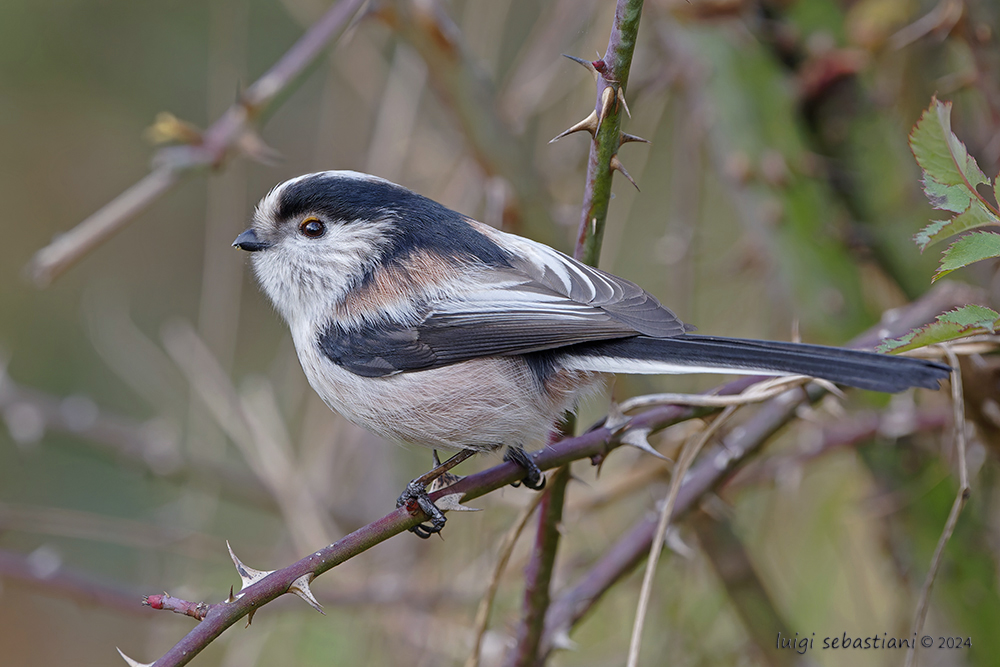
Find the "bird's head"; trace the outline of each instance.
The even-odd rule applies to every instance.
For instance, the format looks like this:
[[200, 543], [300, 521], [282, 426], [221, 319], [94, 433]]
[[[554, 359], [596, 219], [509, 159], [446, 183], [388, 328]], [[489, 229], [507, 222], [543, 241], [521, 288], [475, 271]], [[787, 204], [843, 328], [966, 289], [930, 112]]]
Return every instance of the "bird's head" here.
[[402, 187], [376, 177], [349, 171], [326, 171], [294, 178], [276, 186], [258, 204], [250, 227], [237, 237], [233, 246], [251, 253], [253, 267], [262, 288], [290, 324], [327, 312], [381, 263], [399, 235], [400, 203], [417, 196]]

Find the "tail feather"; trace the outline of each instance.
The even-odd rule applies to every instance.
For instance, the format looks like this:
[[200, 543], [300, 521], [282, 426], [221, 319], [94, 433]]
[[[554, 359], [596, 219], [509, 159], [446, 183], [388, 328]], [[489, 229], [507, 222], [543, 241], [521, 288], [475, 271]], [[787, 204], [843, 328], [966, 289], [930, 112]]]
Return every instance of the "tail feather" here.
[[686, 334], [667, 338], [638, 337], [580, 344], [561, 349], [558, 364], [566, 368], [623, 373], [658, 374], [702, 372], [773, 375], [803, 374], [858, 388], [894, 393], [910, 387], [938, 388], [940, 381], [947, 378], [951, 370], [947, 365], [927, 360], [800, 343], [727, 338]]

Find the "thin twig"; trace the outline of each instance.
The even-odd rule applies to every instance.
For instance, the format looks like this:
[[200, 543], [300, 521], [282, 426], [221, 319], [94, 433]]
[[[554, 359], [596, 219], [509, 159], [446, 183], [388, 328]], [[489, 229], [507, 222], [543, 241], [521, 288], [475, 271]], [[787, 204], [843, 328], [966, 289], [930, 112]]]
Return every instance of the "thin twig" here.
[[[542, 643], [543, 654], [555, 648], [554, 638], [564, 636], [591, 611], [608, 590], [636, 567], [648, 553], [658, 522], [647, 517], [634, 525], [585, 573], [553, 602], [546, 620], [546, 633]], [[735, 433], [729, 433], [723, 446], [711, 449], [690, 471], [679, 493], [671, 520], [675, 521], [694, 506], [703, 495], [720, 486], [748, 458], [760, 449], [767, 439], [794, 417], [806, 398], [784, 393], [768, 402]], [[897, 336], [933, 320], [943, 311], [971, 302], [981, 302], [984, 297], [981, 293], [958, 283], [946, 283], [936, 287], [917, 301], [888, 313], [881, 323], [851, 341], [849, 347], [862, 349], [874, 347], [882, 338]], [[627, 426], [637, 429], [654, 414], [681, 411], [694, 415], [706, 414], [707, 408], [679, 408], [675, 406], [663, 406], [633, 417]], [[712, 393], [727, 395], [737, 393], [745, 389], [754, 379], [743, 377]], [[808, 400], [816, 400], [822, 393], [817, 385], [809, 385]], [[674, 423], [684, 420], [679, 417]]]
[[[913, 638], [921, 634], [929, 606], [929, 596], [942, 561], [944, 548], [950, 540], [956, 527], [958, 518], [970, 495], [970, 490], [966, 460], [966, 447], [964, 403], [960, 365], [954, 352], [946, 343], [940, 346], [947, 356], [952, 367], [952, 398], [954, 414], [953, 420], [954, 438], [958, 452], [960, 487], [954, 501], [944, 528], [936, 546], [918, 601], [911, 630]], [[905, 667], [913, 667], [916, 658], [914, 641], [906, 653]]]
[[960, 0], [939, 0], [938, 4], [925, 15], [896, 32], [889, 38], [889, 47], [894, 50], [899, 50], [917, 41], [932, 32], [937, 31], [946, 36], [964, 14], [964, 3]]
[[[271, 573], [243, 590], [237, 600], [212, 605], [204, 620], [157, 661], [158, 667], [186, 664], [223, 632], [242, 618], [289, 591], [294, 582], [319, 576], [353, 557], [427, 519], [421, 514], [409, 515], [403, 507], [288, 566]], [[543, 656], [552, 649], [554, 637], [566, 632], [588, 611], [611, 585], [634, 567], [648, 551], [656, 525], [641, 521], [625, 538], [615, 545], [583, 578], [580, 584], [561, 596], [548, 610], [540, 652]], [[703, 494], [714, 488], [771, 435], [793, 417], [801, 399], [793, 399], [786, 394], [767, 403], [744, 427], [738, 437], [728, 436], [725, 446], [704, 459], [705, 463], [692, 468], [677, 497], [673, 519], [692, 507]], [[622, 430], [615, 432], [605, 427], [599, 427], [573, 438], [567, 438], [540, 451], [534, 459], [543, 471], [574, 461], [606, 454], [621, 445], [621, 438], [631, 429], [655, 431], [680, 421], [704, 414], [707, 408], [660, 406], [635, 415]], [[894, 320], [855, 340], [855, 346], [870, 346], [877, 342], [876, 332], [886, 336], [898, 336], [915, 327], [931, 321], [942, 311], [968, 301], [966, 292], [944, 284], [917, 302], [896, 312]], [[437, 500], [448, 496], [468, 501], [523, 478], [523, 470], [515, 463], [508, 462], [464, 478], [453, 486], [432, 493], [431, 498]], [[727, 394], [742, 391], [752, 382], [752, 378], [742, 378], [714, 393]]]
[[636, 667], [638, 663], [643, 627], [659, 557], [664, 543], [667, 529], [683, 479], [695, 458], [709, 440], [739, 407], [730, 405], [700, 434], [686, 443], [676, 466], [672, 473], [671, 482], [667, 497], [663, 502], [656, 531], [650, 547], [649, 555], [640, 593], [627, 659], [627, 667]]
[[[247, 586], [235, 600], [210, 605], [203, 621], [154, 663], [158, 667], [179, 666], [187, 663], [232, 625], [290, 590], [295, 582], [315, 578], [355, 556], [427, 519], [422, 513], [410, 515], [405, 508], [400, 508], [282, 569], [274, 571]], [[572, 461], [606, 454], [620, 445], [620, 438], [632, 428], [656, 430], [700, 413], [691, 408], [662, 407], [652, 409], [633, 418], [629, 426], [617, 433], [605, 428], [598, 428], [576, 437], [567, 438], [544, 449], [535, 456], [535, 463], [544, 470], [566, 465]], [[523, 478], [523, 469], [517, 463], [507, 462], [467, 477], [455, 484], [430, 495], [443, 508], [442, 498], [472, 500]]]
[[68, 232], [59, 235], [48, 245], [36, 253], [27, 269], [28, 274], [38, 287], [44, 287], [84, 256], [109, 238], [158, 199], [181, 182], [184, 172], [191, 172], [191, 165], [162, 164]]
[[235, 151], [259, 158], [264, 150], [263, 145], [253, 132], [256, 122], [265, 117], [303, 77], [324, 51], [346, 28], [351, 19], [365, 0], [341, 0], [327, 11], [277, 63], [246, 90], [239, 100], [200, 136], [200, 141], [189, 145], [171, 147], [160, 151], [154, 161], [158, 165], [152, 172], [71, 230], [61, 235], [50, 244], [36, 253], [27, 269], [29, 276], [40, 287], [47, 285], [87, 254], [129, 223], [137, 215], [196, 170], [219, 167]]
[[543, 494], [539, 493], [534, 495], [528, 505], [524, 507], [510, 528], [504, 536], [498, 548], [498, 558], [491, 574], [487, 588], [478, 606], [473, 630], [474, 636], [473, 645], [464, 667], [479, 667], [482, 643], [488, 624], [491, 609], [498, 589], [501, 576], [506, 568], [515, 546], [529, 519], [543, 498]]
[[645, 408], [657, 405], [682, 405], [706, 407], [718, 407], [739, 406], [766, 401], [786, 391], [791, 387], [800, 385], [807, 381], [812, 381], [823, 386], [829, 392], [842, 396], [842, 392], [833, 384], [825, 380], [798, 375], [764, 380], [753, 385], [751, 389], [734, 396], [720, 396], [700, 394], [665, 393], [644, 395], [630, 398], [619, 404], [620, 411], [626, 413], [639, 408]]

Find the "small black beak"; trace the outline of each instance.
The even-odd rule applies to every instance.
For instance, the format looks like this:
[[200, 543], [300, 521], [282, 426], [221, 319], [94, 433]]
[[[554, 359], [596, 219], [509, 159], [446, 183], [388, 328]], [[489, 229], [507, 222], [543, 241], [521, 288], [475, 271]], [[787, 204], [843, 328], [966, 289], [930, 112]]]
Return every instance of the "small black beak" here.
[[248, 252], [254, 252], [270, 248], [271, 244], [260, 241], [252, 227], [244, 231], [235, 239], [232, 246]]

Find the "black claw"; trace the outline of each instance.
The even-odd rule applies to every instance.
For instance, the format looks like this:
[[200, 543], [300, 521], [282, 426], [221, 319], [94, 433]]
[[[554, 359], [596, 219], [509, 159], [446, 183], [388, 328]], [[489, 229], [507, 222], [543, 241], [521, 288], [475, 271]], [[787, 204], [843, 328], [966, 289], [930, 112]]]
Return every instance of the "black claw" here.
[[409, 482], [404, 491], [397, 500], [396, 507], [405, 507], [412, 516], [422, 512], [430, 518], [430, 524], [419, 524], [409, 529], [409, 531], [424, 539], [435, 533], [440, 533], [446, 522], [444, 514], [434, 503], [430, 498], [426, 489], [428, 484], [436, 483], [443, 478], [447, 481], [460, 478], [447, 472], [459, 463], [474, 455], [474, 450], [464, 450], [450, 458], [442, 464], [438, 459], [436, 450], [434, 456], [435, 467], [427, 473]]
[[545, 487], [546, 479], [541, 470], [534, 461], [532, 457], [528, 454], [520, 447], [509, 446], [504, 456], [505, 461], [512, 462], [525, 469], [525, 476], [521, 481], [512, 483], [512, 486], [516, 487], [523, 483], [525, 487], [534, 490], [540, 490]]
[[419, 524], [410, 528], [409, 531], [421, 538], [425, 539], [436, 533], [440, 533], [446, 522], [446, 518], [433, 502], [424, 488], [416, 479], [407, 484], [406, 488], [396, 502], [397, 507], [405, 507], [412, 514], [422, 511], [430, 517], [430, 524]]

